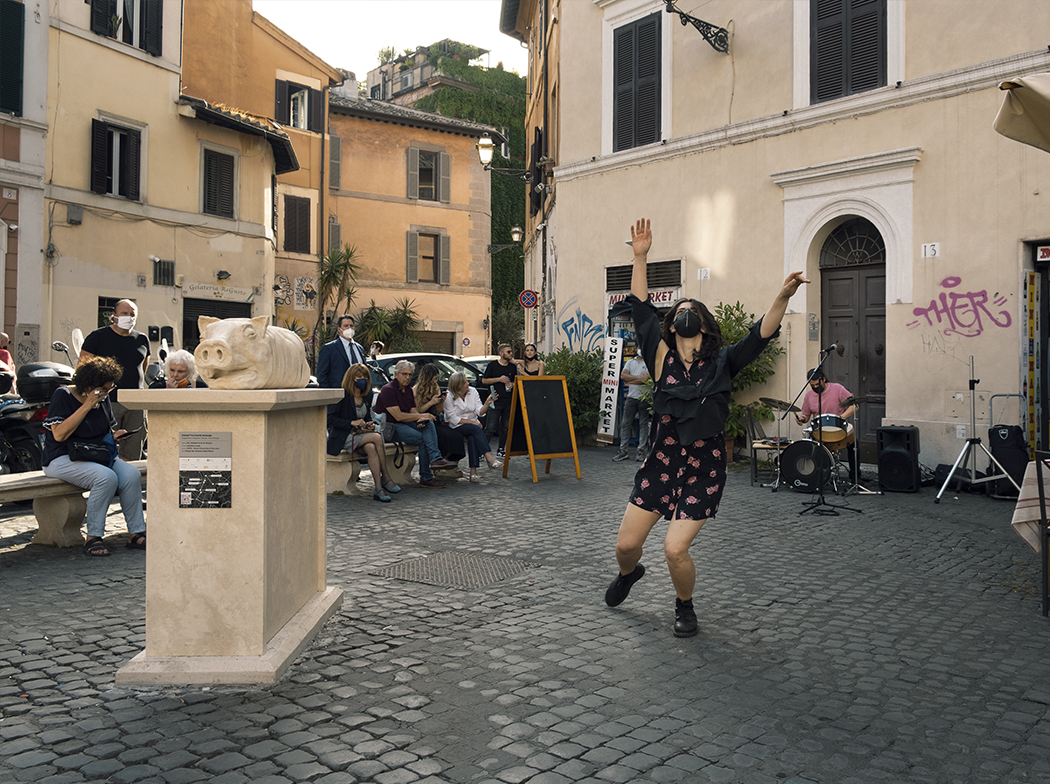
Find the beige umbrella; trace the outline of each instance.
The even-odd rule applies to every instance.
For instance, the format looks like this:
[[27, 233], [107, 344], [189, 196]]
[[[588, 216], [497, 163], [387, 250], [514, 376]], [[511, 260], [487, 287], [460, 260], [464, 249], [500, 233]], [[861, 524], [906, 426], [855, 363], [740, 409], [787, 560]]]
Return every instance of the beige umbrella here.
[[1007, 92], [1006, 96], [993, 124], [994, 129], [1004, 136], [1041, 149], [1050, 153], [1050, 72], [1018, 78], [1000, 83], [999, 88]]

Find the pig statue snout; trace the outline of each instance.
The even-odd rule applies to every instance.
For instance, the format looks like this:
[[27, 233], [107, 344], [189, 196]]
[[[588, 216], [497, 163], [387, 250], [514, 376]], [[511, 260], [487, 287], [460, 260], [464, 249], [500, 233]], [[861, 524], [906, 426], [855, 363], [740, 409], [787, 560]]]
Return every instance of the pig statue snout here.
[[232, 355], [230, 348], [224, 341], [216, 340], [208, 340], [199, 344], [195, 352], [198, 364], [217, 369], [224, 369], [229, 366]]

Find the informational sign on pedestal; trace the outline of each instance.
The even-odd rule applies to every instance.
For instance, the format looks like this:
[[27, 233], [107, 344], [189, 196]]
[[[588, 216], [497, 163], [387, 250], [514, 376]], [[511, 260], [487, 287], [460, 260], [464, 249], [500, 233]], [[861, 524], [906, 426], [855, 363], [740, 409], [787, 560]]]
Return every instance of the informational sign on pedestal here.
[[226, 509], [232, 508], [232, 432], [181, 432], [179, 436], [179, 508], [203, 508]]

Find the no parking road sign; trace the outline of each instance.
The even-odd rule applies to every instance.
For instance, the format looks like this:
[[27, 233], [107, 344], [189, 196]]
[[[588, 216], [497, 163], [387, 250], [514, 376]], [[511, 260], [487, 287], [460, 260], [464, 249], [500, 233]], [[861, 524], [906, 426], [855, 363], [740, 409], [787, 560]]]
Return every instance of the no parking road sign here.
[[523, 290], [519, 296], [519, 303], [525, 308], [536, 308], [538, 301], [538, 296], [536, 292], [531, 290]]

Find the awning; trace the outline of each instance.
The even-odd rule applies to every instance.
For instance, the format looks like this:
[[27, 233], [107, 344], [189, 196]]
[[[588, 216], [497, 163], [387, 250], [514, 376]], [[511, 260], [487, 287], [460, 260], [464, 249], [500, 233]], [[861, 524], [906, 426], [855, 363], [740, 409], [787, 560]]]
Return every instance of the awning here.
[[1000, 83], [999, 88], [1007, 92], [1006, 96], [993, 124], [994, 129], [1002, 135], [1015, 140], [1038, 148], [1050, 153], [1050, 72], [1023, 77]]

